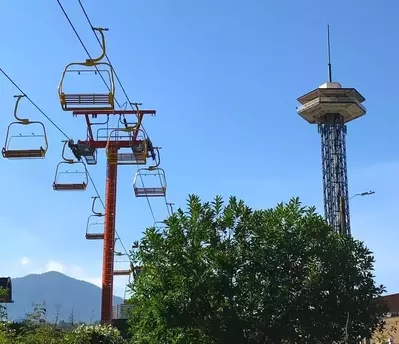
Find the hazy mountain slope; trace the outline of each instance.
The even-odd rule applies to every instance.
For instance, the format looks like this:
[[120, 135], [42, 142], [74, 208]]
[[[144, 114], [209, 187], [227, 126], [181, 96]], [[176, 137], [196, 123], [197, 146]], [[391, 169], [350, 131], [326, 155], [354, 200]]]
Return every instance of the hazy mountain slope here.
[[[14, 304], [7, 305], [8, 311], [9, 319], [14, 320], [24, 318], [26, 313], [33, 310], [32, 303], [41, 303], [44, 299], [47, 310], [47, 319], [53, 322], [56, 312], [56, 305], [60, 305], [59, 320], [68, 320], [73, 310], [75, 321], [82, 321], [87, 322], [100, 320], [101, 288], [87, 282], [75, 279], [58, 272], [49, 272], [41, 274], [33, 274], [20, 278], [16, 278], [12, 280]], [[114, 297], [114, 304], [122, 303], [122, 299], [118, 297]]]

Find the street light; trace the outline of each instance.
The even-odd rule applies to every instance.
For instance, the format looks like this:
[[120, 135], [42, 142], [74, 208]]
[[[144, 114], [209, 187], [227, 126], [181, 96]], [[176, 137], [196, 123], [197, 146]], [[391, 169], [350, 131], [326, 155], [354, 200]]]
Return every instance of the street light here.
[[350, 200], [355, 197], [358, 196], [364, 196], [371, 195], [375, 193], [375, 191], [367, 191], [369, 192], [364, 192], [356, 194], [350, 197], [349, 200]]

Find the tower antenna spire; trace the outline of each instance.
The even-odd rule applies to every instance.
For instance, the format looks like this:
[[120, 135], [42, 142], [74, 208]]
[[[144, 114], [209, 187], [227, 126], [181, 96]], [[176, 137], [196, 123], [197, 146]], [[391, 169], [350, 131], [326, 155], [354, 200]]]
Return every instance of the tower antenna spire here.
[[330, 45], [330, 34], [329, 23], [327, 27], [327, 31], [328, 49], [328, 81], [331, 82], [332, 82], [332, 75], [331, 66]]

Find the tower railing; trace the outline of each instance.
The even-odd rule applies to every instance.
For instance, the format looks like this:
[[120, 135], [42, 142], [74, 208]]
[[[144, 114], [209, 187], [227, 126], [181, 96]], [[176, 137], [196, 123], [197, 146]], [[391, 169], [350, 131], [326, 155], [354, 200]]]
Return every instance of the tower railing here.
[[305, 104], [298, 106], [297, 111], [302, 111], [314, 106], [315, 105], [321, 103], [343, 103], [347, 104], [351, 103], [355, 104], [361, 108], [362, 110], [366, 111], [366, 109], [356, 98], [348, 97], [316, 97], [316, 98], [310, 101]]

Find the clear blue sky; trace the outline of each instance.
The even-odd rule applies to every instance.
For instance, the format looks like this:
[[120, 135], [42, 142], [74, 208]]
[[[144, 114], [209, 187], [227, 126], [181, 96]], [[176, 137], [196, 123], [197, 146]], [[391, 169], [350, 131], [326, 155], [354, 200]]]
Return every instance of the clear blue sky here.
[[[325, 82], [327, 78], [326, 45], [326, 24], [331, 24], [333, 79], [346, 87], [356, 87], [366, 98], [367, 115], [348, 125], [347, 153], [350, 195], [371, 189], [377, 191], [374, 196], [353, 198], [350, 205], [353, 235], [366, 243], [375, 254], [377, 281], [386, 285], [390, 293], [399, 292], [399, 273], [395, 258], [399, 237], [397, 220], [399, 160], [398, 147], [399, 118], [396, 112], [398, 61], [399, 57], [397, 15], [399, 8], [397, 1], [385, 1], [383, 6], [376, 1], [366, 0], [361, 4], [340, 0], [329, 6], [319, 1], [262, 1], [212, 0], [126, 1], [87, 1], [83, 2], [94, 25], [108, 27], [107, 40], [108, 54], [132, 101], [141, 101], [145, 107], [157, 109], [157, 116], [147, 118], [144, 123], [154, 143], [162, 146], [162, 166], [166, 171], [169, 185], [168, 199], [183, 207], [189, 192], [198, 194], [207, 201], [217, 194], [238, 196], [255, 208], [271, 207], [294, 196], [323, 212], [320, 138], [316, 127], [307, 123], [296, 114], [297, 98]], [[60, 158], [62, 135], [25, 100], [20, 108], [29, 118], [43, 120], [48, 131], [50, 147], [46, 159], [37, 161], [16, 161], [0, 160], [1, 179], [0, 222], [2, 245], [0, 252], [0, 275], [22, 276], [28, 273], [56, 269], [78, 278], [99, 282], [101, 276], [102, 242], [87, 242], [84, 237], [86, 220], [90, 214], [91, 198], [95, 193], [91, 185], [85, 193], [58, 193], [52, 190], [55, 168]], [[85, 136], [84, 122], [61, 110], [57, 94], [57, 86], [64, 66], [71, 61], [85, 60], [86, 55], [55, 0], [21, 1], [0, 0], [0, 12], [2, 25], [0, 65], [39, 106], [70, 136], [76, 140]], [[121, 167], [119, 175], [117, 229], [126, 246], [140, 238], [142, 231], [153, 222], [146, 200], [134, 198], [132, 186], [135, 167]], [[64, 1], [64, 5], [90, 52], [97, 56], [98, 46], [76, 0]], [[16, 89], [0, 75], [0, 134], [4, 135], [12, 114]], [[105, 152], [100, 152], [99, 165], [89, 168], [102, 196], [105, 183]], [[166, 217], [165, 203], [160, 199], [151, 201], [157, 220]], [[125, 277], [116, 281], [115, 293], [123, 294]], [[123, 94], [118, 87], [117, 98], [124, 102]]]

